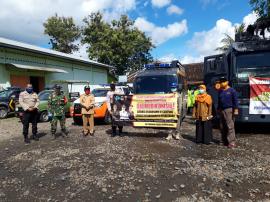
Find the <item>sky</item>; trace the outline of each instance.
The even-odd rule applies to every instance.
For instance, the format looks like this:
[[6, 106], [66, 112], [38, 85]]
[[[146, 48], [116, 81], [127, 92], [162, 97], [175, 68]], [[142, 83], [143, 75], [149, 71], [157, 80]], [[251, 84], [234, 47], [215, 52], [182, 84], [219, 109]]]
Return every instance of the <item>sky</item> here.
[[[228, 34], [234, 38], [234, 30], [236, 26], [242, 23], [246, 26], [255, 22], [257, 16], [253, 13], [248, 0], [22, 0], [0, 0], [0, 37], [2, 37], [43, 47], [50, 48], [48, 36], [44, 35], [44, 31], [43, 24], [47, 18], [57, 13], [60, 16], [73, 17], [76, 23], [82, 27], [82, 19], [93, 12], [101, 11], [104, 15], [106, 21], [119, 18], [122, 14], [126, 14], [135, 22], [135, 26], [152, 38], [152, 41], [156, 47], [151, 52], [154, 58], [166, 62], [172, 60], [177, 59], [184, 64], [198, 62], [202, 62], [204, 57], [209, 55], [219, 53], [214, 50], [221, 45], [220, 42], [224, 36], [224, 34]], [[87, 58], [86, 47], [82, 46], [78, 52], [73, 54], [77, 56]]]

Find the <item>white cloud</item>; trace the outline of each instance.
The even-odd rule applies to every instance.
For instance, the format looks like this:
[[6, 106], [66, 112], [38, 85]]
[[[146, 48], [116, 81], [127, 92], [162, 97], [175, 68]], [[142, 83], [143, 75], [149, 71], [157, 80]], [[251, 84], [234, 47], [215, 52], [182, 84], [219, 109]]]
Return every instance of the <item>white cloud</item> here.
[[243, 22], [247, 28], [248, 25], [254, 24], [258, 18], [258, 15], [255, 13], [253, 12], [248, 15], [244, 17]]
[[166, 6], [170, 4], [171, 2], [171, 0], [151, 0], [152, 5], [155, 7], [161, 8]]
[[175, 14], [179, 15], [183, 14], [184, 10], [181, 8], [175, 5], [170, 5], [167, 9], [167, 13], [170, 15]]
[[0, 15], [0, 36], [33, 44], [38, 45], [44, 45], [49, 42], [48, 38], [43, 34], [43, 24], [47, 18], [55, 14], [56, 13], [60, 16], [72, 16], [78, 25], [82, 25], [82, 19], [92, 12], [98, 11], [102, 11], [104, 14], [106, 19], [110, 19], [118, 17], [122, 14], [127, 12], [136, 8], [136, 0], [68, 0], [70, 1], [62, 0], [45, 0], [1, 0]]
[[[214, 50], [218, 47], [222, 45], [220, 41], [224, 38], [224, 34], [228, 34], [230, 36], [234, 39], [235, 31], [235, 26], [239, 26], [240, 24], [241, 23], [236, 23], [234, 24], [231, 22], [227, 20], [223, 19], [219, 19], [218, 21], [217, 19], [215, 26], [209, 30], [205, 30], [200, 32], [195, 32], [193, 35], [192, 39], [187, 43], [190, 52], [191, 53], [186, 55], [181, 58], [181, 62], [184, 63], [202, 62], [204, 57], [209, 55], [218, 54], [218, 51]], [[257, 17], [255, 13], [250, 13], [250, 14], [244, 17], [242, 21], [245, 24], [246, 28], [249, 24], [253, 24], [256, 21]]]
[[217, 0], [200, 0], [201, 4], [202, 2], [203, 8], [204, 8], [208, 6], [210, 4], [216, 4], [217, 2]]
[[139, 29], [147, 34], [151, 37], [153, 42], [155, 45], [159, 45], [169, 40], [170, 39], [175, 38], [187, 33], [188, 31], [187, 21], [185, 20], [180, 21], [182, 22], [176, 22], [172, 24], [170, 24], [165, 27], [159, 27], [154, 24], [153, 23], [146, 20], [145, 18], [140, 17], [135, 20], [135, 26]]
[[201, 55], [201, 56], [196, 57], [188, 55], [185, 56], [180, 59], [180, 61], [183, 65], [184, 64], [199, 63], [204, 61], [204, 56]]
[[165, 55], [157, 60], [160, 60], [158, 61], [165, 62], [170, 62], [174, 60], [177, 60], [177, 57], [172, 53]]
[[224, 19], [221, 19], [217, 21], [215, 26], [211, 29], [207, 31], [197, 32], [194, 33], [193, 37], [188, 43], [188, 45], [200, 55], [210, 55], [216, 53], [215, 49], [220, 46], [220, 41], [224, 38], [224, 34], [227, 34], [233, 38], [234, 38], [234, 34], [235, 28], [233, 24], [231, 22]]

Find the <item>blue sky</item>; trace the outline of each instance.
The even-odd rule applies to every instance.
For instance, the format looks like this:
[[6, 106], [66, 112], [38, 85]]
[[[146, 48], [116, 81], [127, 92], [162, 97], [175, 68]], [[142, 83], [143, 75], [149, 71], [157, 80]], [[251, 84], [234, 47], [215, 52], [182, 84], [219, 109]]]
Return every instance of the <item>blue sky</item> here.
[[[43, 28], [42, 24], [48, 17], [57, 13], [61, 16], [72, 16], [79, 25], [82, 25], [82, 19], [92, 12], [101, 11], [104, 15], [106, 20], [116, 19], [122, 14], [126, 14], [135, 21], [135, 25], [149, 36], [152, 37], [156, 47], [152, 52], [154, 58], [164, 60], [179, 59], [184, 63], [201, 62], [204, 56], [215, 53], [215, 48], [220, 45], [220, 41], [225, 33], [234, 36], [234, 26], [243, 22], [247, 24], [253, 23], [256, 19], [256, 15], [252, 12], [247, 0], [56, 0], [58, 1], [51, 0], [1, 0], [0, 15], [0, 36], [3, 37], [44, 47], [49, 47], [48, 43], [49, 41], [48, 37], [43, 34]], [[83, 57], [87, 57], [86, 47], [81, 47], [80, 52], [73, 54]]]

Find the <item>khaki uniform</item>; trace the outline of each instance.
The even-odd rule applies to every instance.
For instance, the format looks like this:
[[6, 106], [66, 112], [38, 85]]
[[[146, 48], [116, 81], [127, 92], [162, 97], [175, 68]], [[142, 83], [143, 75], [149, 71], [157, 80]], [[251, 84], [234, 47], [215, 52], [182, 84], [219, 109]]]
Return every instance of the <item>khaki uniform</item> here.
[[[28, 93], [27, 91], [23, 91], [25, 92], [20, 93], [19, 98], [19, 103], [23, 109], [24, 110], [23, 117], [23, 121], [22, 119], [23, 125], [23, 132], [24, 138], [28, 138], [29, 123], [32, 123], [32, 131], [33, 137], [37, 135], [37, 129], [38, 115], [38, 111], [39, 99], [37, 94], [33, 92], [34, 93]], [[31, 109], [29, 108], [34, 108], [34, 110], [30, 111], [27, 109]]]
[[[82, 107], [81, 113], [82, 113], [83, 124], [83, 128], [84, 134], [91, 133], [95, 132], [94, 131], [94, 109], [95, 99], [94, 95], [90, 94], [88, 95], [84, 94], [80, 96], [80, 103]], [[89, 123], [89, 127], [88, 125]]]
[[19, 103], [23, 109], [25, 111], [26, 111], [30, 108], [33, 107], [31, 108], [36, 108], [37, 110], [39, 103], [39, 99], [37, 94], [35, 93], [29, 94], [28, 92], [24, 91], [21, 94], [20, 92], [19, 99]]

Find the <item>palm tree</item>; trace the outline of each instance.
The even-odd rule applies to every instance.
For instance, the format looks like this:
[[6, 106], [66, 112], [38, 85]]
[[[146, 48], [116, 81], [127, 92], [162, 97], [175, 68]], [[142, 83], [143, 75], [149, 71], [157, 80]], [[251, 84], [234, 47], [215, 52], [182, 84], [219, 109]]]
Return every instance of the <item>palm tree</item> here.
[[215, 50], [218, 51], [222, 52], [226, 52], [234, 42], [234, 40], [230, 35], [225, 33], [224, 35], [226, 36], [221, 40], [222, 46], [216, 48]]
[[[225, 52], [230, 48], [235, 41], [230, 35], [225, 33], [224, 36], [225, 36], [221, 41], [222, 46], [218, 47], [215, 49], [216, 51]], [[236, 34], [240, 34], [244, 32], [245, 30], [245, 25], [243, 22], [241, 25], [237, 26], [235, 26], [235, 32]]]

